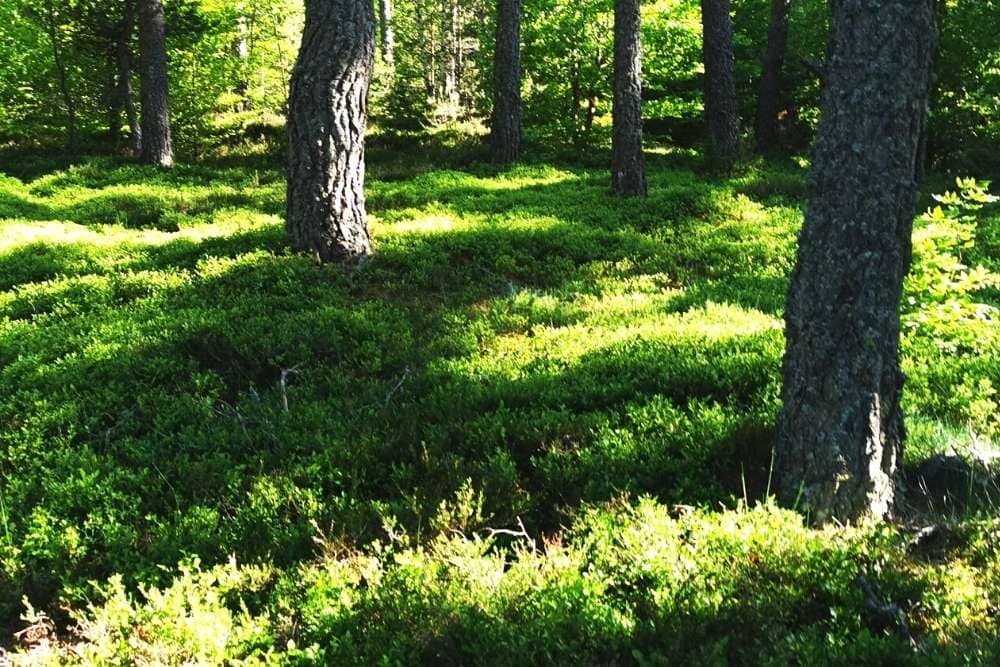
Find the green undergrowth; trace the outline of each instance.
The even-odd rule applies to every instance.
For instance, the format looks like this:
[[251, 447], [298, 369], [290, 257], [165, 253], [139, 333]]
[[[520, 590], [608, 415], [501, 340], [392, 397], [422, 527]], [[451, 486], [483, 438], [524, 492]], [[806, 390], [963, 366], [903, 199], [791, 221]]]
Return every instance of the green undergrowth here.
[[[899, 641], [867, 630], [856, 575], [867, 572], [908, 612], [918, 646], [927, 656], [986, 655], [997, 632], [987, 608], [997, 603], [992, 523], [969, 523], [957, 548], [932, 564], [910, 558], [902, 532], [808, 531], [794, 515], [772, 509], [734, 509], [767, 495], [783, 340], [781, 313], [804, 196], [804, 174], [795, 166], [752, 166], [727, 179], [708, 178], [688, 156], [651, 150], [648, 200], [613, 200], [604, 170], [577, 163], [534, 163], [501, 172], [479, 163], [480, 145], [458, 142], [453, 154], [429, 138], [374, 144], [368, 202], [377, 255], [347, 267], [321, 266], [288, 250], [281, 226], [284, 186], [280, 166], [268, 157], [228, 158], [162, 172], [103, 157], [54, 170], [30, 161], [0, 181], [0, 627], [23, 628], [24, 598], [64, 629], [76, 615], [95, 662], [218, 662], [248, 655], [304, 663], [524, 662], [757, 662], [768, 645], [774, 656], [813, 655], [907, 659]], [[904, 319], [911, 469], [935, 454], [957, 454], [985, 468], [1000, 430], [997, 414], [1000, 343], [996, 321], [1000, 211], [988, 203], [964, 221], [965, 210], [921, 218]], [[952, 522], [993, 509], [989, 495], [946, 510]]]
[[[322, 537], [322, 557], [284, 571], [268, 565], [240, 565], [233, 561], [210, 568], [188, 561], [169, 585], [129, 595], [119, 576], [101, 586], [103, 602], [76, 613], [80, 624], [71, 642], [38, 644], [29, 655], [38, 664], [220, 664], [442, 665], [606, 664], [659, 665], [939, 664], [988, 663], [1000, 658], [994, 613], [1000, 598], [1000, 534], [994, 521], [968, 523], [931, 552], [919, 552], [892, 528], [807, 530], [799, 515], [767, 505], [717, 512], [680, 507], [673, 511], [650, 499], [583, 510], [572, 529], [557, 538], [541, 539], [528, 533], [460, 530], [456, 525], [477, 520], [482, 499], [466, 486], [435, 518], [451, 528], [422, 543], [404, 532], [391, 531], [391, 539], [356, 549]], [[877, 581], [878, 595], [906, 604], [909, 621], [905, 630], [885, 635], [865, 610], [861, 579]]]

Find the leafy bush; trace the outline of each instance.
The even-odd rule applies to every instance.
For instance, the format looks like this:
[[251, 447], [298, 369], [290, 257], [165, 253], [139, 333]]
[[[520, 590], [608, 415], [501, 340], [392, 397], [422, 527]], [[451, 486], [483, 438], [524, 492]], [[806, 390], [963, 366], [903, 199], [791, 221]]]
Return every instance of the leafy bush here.
[[[987, 192], [990, 183], [961, 178], [957, 180], [958, 190], [934, 197], [940, 203], [919, 218], [914, 236], [914, 267], [907, 279], [903, 318], [907, 345], [922, 346], [921, 354], [913, 356], [913, 364], [924, 358], [925, 371], [935, 385], [914, 387], [915, 391], [939, 394], [934, 398], [926, 398], [959, 415], [976, 431], [991, 438], [1000, 435], [1000, 412], [993, 383], [1000, 376], [998, 323], [1000, 314], [995, 297], [1000, 283], [1000, 275], [985, 263], [971, 264], [977, 259], [975, 246], [982, 209], [998, 200]], [[953, 388], [942, 394], [937, 388], [946, 383]]]

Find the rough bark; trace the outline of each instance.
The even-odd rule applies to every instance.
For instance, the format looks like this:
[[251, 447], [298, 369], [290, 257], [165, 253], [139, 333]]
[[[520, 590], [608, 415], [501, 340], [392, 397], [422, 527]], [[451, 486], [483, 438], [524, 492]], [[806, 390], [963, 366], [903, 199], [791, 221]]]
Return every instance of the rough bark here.
[[138, 0], [139, 18], [140, 64], [142, 111], [141, 131], [142, 137], [141, 162], [168, 168], [173, 164], [173, 157], [168, 90], [168, 78], [165, 35], [165, 24], [162, 0]]
[[379, 0], [380, 14], [380, 23], [379, 21], [381, 49], [384, 63], [391, 68], [394, 66], [395, 58], [395, 34], [393, 22], [393, 5], [392, 0]]
[[705, 73], [704, 108], [708, 135], [708, 150], [710, 161], [721, 167], [729, 167], [738, 157], [738, 123], [734, 68], [734, 57], [730, 0], [701, 0], [703, 31], [703, 54]]
[[758, 153], [770, 153], [777, 149], [779, 142], [779, 130], [778, 115], [781, 110], [782, 78], [788, 35], [791, 0], [772, 0], [770, 21], [766, 54], [764, 60], [759, 90], [755, 121], [755, 145]]
[[117, 73], [117, 89], [118, 103], [125, 111], [128, 126], [133, 150], [136, 156], [141, 155], [141, 129], [135, 101], [135, 97], [132, 83], [133, 69], [133, 58], [131, 48], [131, 44], [135, 21], [135, 0], [126, 0], [124, 17], [121, 30], [116, 47]]
[[612, 154], [612, 191], [621, 196], [645, 196], [647, 189], [642, 144], [640, 7], [639, 0], [616, 0], [615, 7], [614, 86]]
[[776, 462], [780, 497], [808, 513], [817, 523], [828, 520], [853, 521], [890, 516], [897, 500], [904, 431], [900, 400], [904, 378], [899, 365], [899, 308], [903, 281], [911, 259], [911, 237], [917, 188], [915, 178], [919, 138], [927, 102], [930, 60], [935, 36], [933, 0], [834, 0], [823, 105], [810, 182], [810, 195], [786, 308], [786, 349], [783, 371], [783, 408], [778, 419]]
[[496, 39], [496, 48], [494, 56], [493, 91], [493, 111], [490, 143], [492, 161], [497, 164], [506, 165], [517, 161], [520, 155], [522, 132], [520, 38], [521, 0], [497, 0]]
[[369, 254], [372, 249], [366, 222], [364, 189], [365, 167], [365, 135], [367, 120], [367, 99], [373, 68], [375, 44], [375, 19], [371, 0], [307, 0], [305, 29], [299, 54], [292, 78], [288, 120], [289, 146], [287, 201], [287, 229], [293, 244], [299, 250], [312, 253], [325, 262]]

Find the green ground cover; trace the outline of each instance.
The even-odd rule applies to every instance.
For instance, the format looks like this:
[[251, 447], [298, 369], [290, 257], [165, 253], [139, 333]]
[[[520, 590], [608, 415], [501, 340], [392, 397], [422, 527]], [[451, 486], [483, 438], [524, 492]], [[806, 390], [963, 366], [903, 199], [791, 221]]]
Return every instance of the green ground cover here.
[[[975, 478], [947, 501], [918, 492], [906, 523], [884, 528], [808, 530], [800, 517], [767, 503], [772, 431], [779, 400], [783, 302], [805, 195], [805, 171], [794, 163], [751, 166], [724, 180], [703, 172], [692, 155], [662, 149], [649, 154], [649, 199], [624, 202], [610, 198], [603, 153], [584, 163], [556, 155], [503, 172], [481, 165], [482, 148], [472, 139], [441, 133], [430, 137], [376, 138], [370, 152], [369, 208], [377, 255], [348, 267], [323, 266], [289, 251], [282, 229], [284, 182], [279, 159], [269, 155], [222, 158], [160, 172], [111, 158], [5, 157], [0, 178], [0, 624], [11, 632], [42, 619], [25, 611], [24, 598], [65, 627], [72, 618], [81, 628], [57, 644], [34, 643], [32, 660], [216, 664], [229, 660], [346, 664], [649, 664], [983, 661], [1000, 656], [1000, 528], [989, 517], [997, 500], [988, 467], [1000, 430], [996, 393], [1000, 378], [1000, 210], [994, 206], [921, 218], [903, 318], [910, 470], [939, 453], [965, 457]], [[871, 627], [857, 575], [870, 577], [906, 613], [913, 641]], [[945, 522], [947, 538], [928, 555], [910, 545], [911, 527]], [[936, 176], [933, 190], [955, 186]]]

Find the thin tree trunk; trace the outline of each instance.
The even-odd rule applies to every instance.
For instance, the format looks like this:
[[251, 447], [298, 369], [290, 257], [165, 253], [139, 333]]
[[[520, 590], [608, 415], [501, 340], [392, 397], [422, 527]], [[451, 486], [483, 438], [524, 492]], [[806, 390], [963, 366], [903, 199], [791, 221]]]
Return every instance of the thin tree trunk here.
[[162, 0], [139, 0], [140, 73], [142, 78], [141, 94], [142, 102], [142, 150], [140, 154], [140, 162], [169, 168], [173, 162], [173, 156], [168, 91], [168, 76], [165, 37], [165, 24]]
[[772, 0], [767, 48], [760, 83], [755, 121], [755, 145], [758, 153], [771, 153], [778, 147], [779, 139], [778, 115], [781, 109], [782, 74], [787, 46], [791, 0]]
[[522, 133], [520, 41], [521, 0], [497, 0], [496, 39], [496, 48], [494, 56], [493, 91], [493, 109], [491, 135], [491, 156], [494, 163], [504, 165], [516, 162], [520, 156]]
[[900, 400], [904, 379], [899, 362], [901, 288], [911, 260], [911, 238], [917, 188], [915, 178], [919, 139], [928, 97], [930, 61], [936, 34], [932, 0], [834, 0], [822, 114], [812, 164], [811, 191], [786, 307], [786, 350], [783, 373], [783, 407], [778, 420], [776, 459], [780, 495], [821, 522], [830, 519], [849, 521], [890, 516], [898, 496], [904, 429]]
[[447, 48], [444, 77], [445, 85], [444, 98], [455, 108], [458, 103], [458, 80], [459, 58], [458, 54], [459, 40], [457, 31], [458, 23], [458, 3], [454, 0], [447, 2], [442, 33], [447, 40]]
[[233, 50], [239, 63], [239, 74], [235, 85], [236, 93], [241, 97], [238, 106], [238, 111], [249, 111], [252, 107], [252, 103], [249, 97], [250, 83], [247, 77], [247, 70], [250, 54], [250, 48], [248, 40], [247, 16], [240, 15], [237, 19], [237, 36], [233, 46]]
[[717, 166], [727, 169], [738, 157], [738, 122], [734, 70], [734, 59], [730, 0], [701, 0], [703, 28], [703, 53], [705, 72], [704, 106], [708, 136], [708, 148], [710, 160]]
[[68, 75], [62, 55], [55, 9], [51, 0], [46, 0], [45, 6], [47, 11], [46, 22], [47, 32], [49, 37], [61, 95], [65, 106], [66, 118], [67, 144], [72, 147], [76, 145], [77, 135], [76, 118], [77, 114], [75, 99], [72, 95], [68, 80]]
[[425, 3], [420, 3], [417, 8], [417, 17], [418, 41], [422, 55], [421, 61], [424, 83], [428, 104], [433, 106], [437, 99], [437, 50], [433, 22], [428, 20], [428, 9]]
[[125, 112], [134, 154], [139, 157], [142, 146], [142, 135], [132, 82], [133, 72], [133, 57], [131, 49], [131, 43], [135, 22], [135, 0], [126, 0], [124, 16], [121, 33], [118, 40], [116, 53], [118, 72], [117, 78], [118, 96], [119, 103]]
[[440, 3], [439, 11], [438, 32], [441, 37], [441, 50], [440, 69], [441, 91], [440, 100], [450, 102], [454, 81], [454, 73], [452, 56], [453, 52], [450, 40], [451, 36], [450, 21], [451, 13], [450, 8], [452, 0], [446, 0]]
[[455, 1], [455, 31], [454, 42], [455, 48], [456, 70], [457, 101], [459, 105], [463, 105], [465, 101], [463, 94], [465, 87], [463, 83], [465, 80], [466, 69], [465, 52], [465, 24], [461, 1]]
[[612, 169], [612, 192], [622, 196], [645, 196], [647, 189], [642, 145], [640, 4], [638, 0], [615, 0], [614, 93], [613, 108]]
[[582, 143], [582, 134], [580, 121], [581, 107], [583, 97], [582, 84], [580, 74], [580, 65], [574, 54], [571, 79], [572, 106], [569, 117], [571, 121], [571, 130], [572, 134], [571, 138], [574, 144], [578, 144]]
[[371, 0], [307, 0], [305, 29], [292, 80], [288, 122], [289, 152], [287, 195], [287, 230], [296, 249], [316, 255], [323, 262], [369, 254], [372, 248], [366, 221], [364, 188], [365, 170], [365, 135], [367, 120], [367, 97], [371, 80], [375, 48], [375, 17]]
[[107, 75], [102, 92], [102, 100], [105, 104], [109, 138], [114, 146], [119, 146], [121, 138], [121, 114], [123, 106], [120, 102], [117, 81], [117, 65], [115, 57], [110, 57]]
[[395, 59], [395, 34], [393, 22], [393, 4], [392, 0], [379, 0], [380, 14], [380, 38], [383, 60], [390, 69], [394, 67]]

